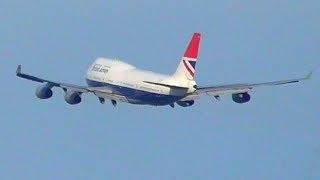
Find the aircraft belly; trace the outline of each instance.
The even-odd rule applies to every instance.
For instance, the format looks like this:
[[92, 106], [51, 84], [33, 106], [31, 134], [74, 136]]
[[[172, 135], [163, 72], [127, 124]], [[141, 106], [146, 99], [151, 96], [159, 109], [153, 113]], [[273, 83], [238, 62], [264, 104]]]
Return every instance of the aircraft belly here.
[[180, 96], [170, 95], [160, 94], [144, 91], [126, 87], [110, 84], [91, 80], [87, 79], [87, 83], [89, 86], [96, 87], [105, 87], [111, 90], [112, 93], [104, 93], [96, 94], [97, 96], [102, 97], [108, 99], [112, 99], [130, 103], [135, 104], [146, 104], [158, 106], [171, 104], [183, 98], [185, 96]]

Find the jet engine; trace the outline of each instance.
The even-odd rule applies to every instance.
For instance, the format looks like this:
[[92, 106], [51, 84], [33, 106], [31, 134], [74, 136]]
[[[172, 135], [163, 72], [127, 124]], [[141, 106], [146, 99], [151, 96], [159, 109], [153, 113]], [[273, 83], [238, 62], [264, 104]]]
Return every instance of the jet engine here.
[[234, 102], [239, 103], [245, 103], [249, 101], [250, 99], [250, 95], [246, 92], [244, 93], [232, 94], [232, 98]]
[[38, 98], [43, 99], [47, 99], [52, 97], [53, 93], [51, 89], [51, 88], [46, 85], [42, 86], [41, 86], [36, 89], [36, 93], [35, 93]]
[[73, 91], [69, 91], [65, 94], [64, 98], [67, 103], [71, 105], [79, 104], [81, 101], [81, 96], [79, 95], [82, 95], [78, 92]]
[[192, 106], [194, 103], [194, 101], [192, 100], [188, 101], [177, 101], [176, 103], [181, 106], [184, 107]]

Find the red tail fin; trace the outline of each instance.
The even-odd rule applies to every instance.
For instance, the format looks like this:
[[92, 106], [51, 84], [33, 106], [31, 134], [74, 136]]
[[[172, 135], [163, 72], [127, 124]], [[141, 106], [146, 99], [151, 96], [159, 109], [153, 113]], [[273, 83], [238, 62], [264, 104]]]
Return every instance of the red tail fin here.
[[199, 46], [201, 35], [200, 33], [194, 33], [194, 34], [191, 41], [190, 42], [188, 46], [186, 51], [185, 52], [184, 57], [193, 58], [197, 59], [198, 55]]
[[195, 70], [196, 72], [195, 68], [198, 56], [199, 47], [201, 36], [201, 34], [199, 33], [194, 33], [192, 38], [188, 46], [174, 75], [175, 78], [180, 79], [190, 80], [194, 80]]

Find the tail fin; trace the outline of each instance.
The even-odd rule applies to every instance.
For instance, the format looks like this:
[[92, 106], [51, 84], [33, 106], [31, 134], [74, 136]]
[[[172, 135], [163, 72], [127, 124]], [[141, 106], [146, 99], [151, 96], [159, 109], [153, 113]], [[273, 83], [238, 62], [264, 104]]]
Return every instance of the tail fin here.
[[173, 76], [174, 78], [184, 80], [194, 80], [195, 70], [195, 68], [198, 56], [199, 47], [201, 36], [201, 34], [199, 33], [194, 33], [194, 34], [184, 54], [176, 71]]

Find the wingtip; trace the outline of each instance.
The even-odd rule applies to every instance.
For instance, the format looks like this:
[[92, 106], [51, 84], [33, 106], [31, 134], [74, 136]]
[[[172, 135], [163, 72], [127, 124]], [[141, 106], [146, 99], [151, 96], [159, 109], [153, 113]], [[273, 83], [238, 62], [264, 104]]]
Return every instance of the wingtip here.
[[312, 75], [313, 75], [313, 71], [311, 71], [311, 73], [310, 71], [306, 77], [306, 79], [311, 79]]
[[18, 65], [16, 72], [16, 76], [17, 75], [21, 74], [21, 65]]
[[311, 79], [313, 75], [313, 74], [316, 69], [313, 69], [313, 70], [309, 72], [305, 78], [306, 79]]

